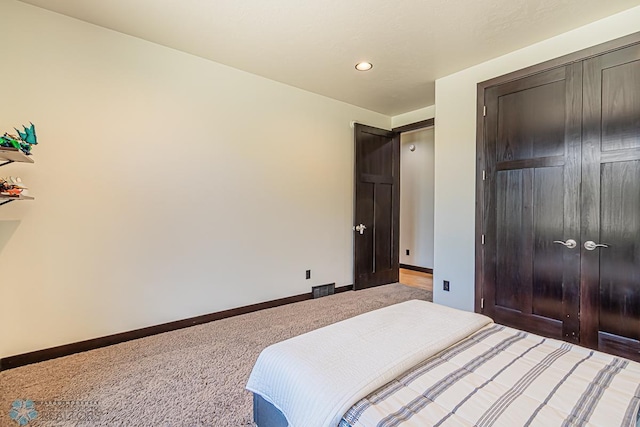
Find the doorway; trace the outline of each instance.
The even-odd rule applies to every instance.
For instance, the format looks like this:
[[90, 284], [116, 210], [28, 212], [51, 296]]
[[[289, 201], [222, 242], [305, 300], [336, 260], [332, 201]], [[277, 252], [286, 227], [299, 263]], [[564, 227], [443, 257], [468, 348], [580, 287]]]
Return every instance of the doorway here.
[[[407, 150], [413, 153], [420, 147], [419, 155], [429, 155], [433, 160], [433, 132], [434, 118], [398, 128], [389, 131], [358, 124], [354, 125], [355, 135], [355, 144], [354, 247], [354, 290], [362, 289], [399, 281], [400, 255], [400, 217], [401, 135], [405, 133], [414, 144], [406, 144]], [[432, 264], [428, 267], [416, 266], [409, 264], [402, 265], [432, 274], [433, 242], [431, 237], [431, 248], [421, 244], [416, 254], [416, 240], [406, 243], [403, 254], [409, 252], [409, 260], [421, 259], [422, 264]], [[421, 199], [427, 200], [416, 205], [406, 204], [409, 215], [419, 205], [421, 212], [426, 209], [422, 205], [431, 205], [430, 222], [433, 217], [433, 190]], [[423, 230], [428, 235], [433, 235], [433, 226], [423, 226], [423, 220], [405, 223], [411, 231]], [[426, 128], [432, 128], [423, 135], [418, 132]], [[414, 257], [410, 256], [413, 247]]]
[[432, 291], [433, 287], [434, 217], [434, 126], [401, 133], [400, 138], [401, 149], [400, 178], [400, 283], [410, 286], [414, 285]]

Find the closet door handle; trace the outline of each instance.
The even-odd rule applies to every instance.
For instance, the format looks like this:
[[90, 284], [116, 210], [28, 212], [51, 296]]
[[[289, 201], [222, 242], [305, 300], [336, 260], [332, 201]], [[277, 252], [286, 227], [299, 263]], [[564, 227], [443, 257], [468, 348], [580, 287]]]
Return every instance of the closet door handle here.
[[606, 248], [610, 247], [606, 244], [599, 244], [592, 241], [588, 241], [584, 243], [585, 250], [586, 249], [592, 251], [599, 247]]
[[568, 239], [565, 243], [565, 241], [557, 240], [553, 242], [556, 243], [561, 244], [563, 245], [570, 249], [572, 249], [576, 247], [577, 246], [577, 242], [576, 241], [572, 239]]

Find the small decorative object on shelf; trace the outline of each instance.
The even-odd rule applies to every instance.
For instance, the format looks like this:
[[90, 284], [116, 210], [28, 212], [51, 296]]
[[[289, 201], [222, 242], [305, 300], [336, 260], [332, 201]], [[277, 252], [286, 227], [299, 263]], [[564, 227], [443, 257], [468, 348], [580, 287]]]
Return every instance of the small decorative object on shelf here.
[[[23, 126], [24, 131], [16, 130], [19, 136], [11, 135], [7, 133], [0, 137], [0, 167], [14, 162], [35, 163], [31, 157], [30, 158], [32, 145], [37, 145], [37, 138], [34, 124], [31, 122], [29, 127]], [[16, 200], [32, 200], [35, 199], [22, 193], [26, 188], [22, 183], [20, 178], [9, 177], [7, 178], [0, 178], [0, 206]]]
[[29, 127], [23, 125], [24, 132], [17, 129], [15, 129], [18, 133], [19, 136], [12, 135], [7, 133], [0, 137], [0, 148], [11, 148], [22, 151], [25, 155], [31, 155], [31, 147], [38, 144], [34, 124], [31, 122]]
[[0, 195], [5, 196], [11, 196], [15, 197], [20, 196], [23, 191], [28, 188], [23, 184], [20, 178], [13, 177], [9, 177], [3, 178], [0, 177]]
[[5, 178], [0, 178], [0, 205], [8, 203], [15, 200], [33, 200], [33, 197], [23, 195], [23, 191], [27, 189], [23, 184], [20, 178], [12, 177], [7, 177]]

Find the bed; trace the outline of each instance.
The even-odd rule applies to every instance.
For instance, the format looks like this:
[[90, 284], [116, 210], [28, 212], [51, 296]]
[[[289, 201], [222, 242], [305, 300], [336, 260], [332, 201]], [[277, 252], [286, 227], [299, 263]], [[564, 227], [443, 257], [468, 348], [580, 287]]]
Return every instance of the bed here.
[[254, 420], [258, 427], [291, 427], [496, 426], [636, 426], [640, 401], [640, 364], [632, 361], [496, 324], [483, 315], [461, 311], [424, 301], [412, 300], [363, 314], [270, 346], [259, 355], [246, 387], [254, 393]]

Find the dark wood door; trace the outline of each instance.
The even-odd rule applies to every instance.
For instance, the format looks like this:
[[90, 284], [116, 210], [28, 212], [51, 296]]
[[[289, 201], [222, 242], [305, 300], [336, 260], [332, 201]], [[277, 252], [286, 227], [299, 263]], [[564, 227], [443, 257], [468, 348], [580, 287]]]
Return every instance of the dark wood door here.
[[[581, 237], [582, 273], [581, 304], [581, 337], [584, 345], [639, 360], [640, 350], [640, 46], [637, 45], [584, 61], [584, 98], [582, 198], [582, 230]], [[606, 245], [585, 249], [586, 242]]]
[[[485, 242], [480, 252], [483, 311], [499, 322], [634, 359], [640, 361], [640, 45], [635, 45], [485, 89], [486, 113], [483, 136], [486, 179], [482, 186], [481, 221]], [[575, 240], [575, 248], [564, 246], [570, 239]]]
[[362, 125], [355, 124], [355, 207], [354, 230], [354, 289], [361, 289], [396, 282], [399, 277], [399, 180], [400, 150], [399, 135], [393, 132]]
[[[575, 342], [579, 341], [580, 220], [579, 213], [581, 137], [582, 65], [572, 64], [488, 89], [485, 93], [486, 116], [485, 123], [485, 157], [486, 175], [484, 185], [483, 312], [492, 317], [496, 322]], [[576, 240], [576, 248], [562, 243]]]

